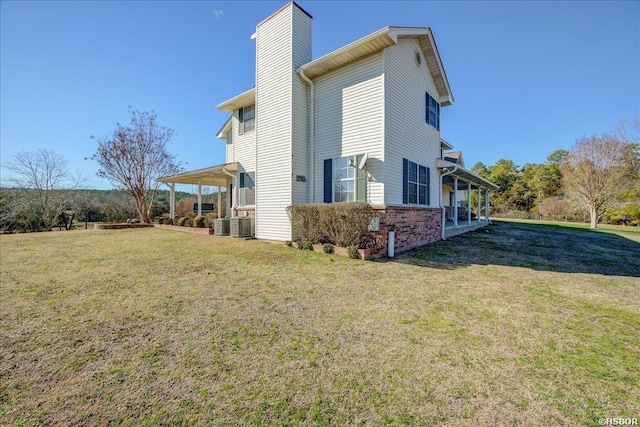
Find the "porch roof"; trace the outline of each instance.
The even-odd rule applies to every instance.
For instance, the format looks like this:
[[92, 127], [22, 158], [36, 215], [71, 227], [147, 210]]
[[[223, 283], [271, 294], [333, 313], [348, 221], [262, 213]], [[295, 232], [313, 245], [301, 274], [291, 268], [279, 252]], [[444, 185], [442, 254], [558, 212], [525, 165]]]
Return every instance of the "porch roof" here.
[[236, 173], [238, 170], [238, 162], [233, 162], [185, 172], [173, 175], [162, 177], [157, 179], [158, 182], [167, 183], [190, 184], [198, 184], [212, 186], [226, 187], [230, 176], [225, 173], [225, 170], [231, 173]]
[[[466, 169], [455, 163], [442, 159], [437, 159], [437, 166], [441, 171], [441, 173], [454, 168], [456, 168], [455, 172], [449, 175], [459, 177], [465, 181], [469, 182], [473, 185], [483, 188], [492, 190], [496, 190], [500, 187], [487, 179], [481, 177], [473, 172]], [[441, 170], [446, 169], [445, 171]]]

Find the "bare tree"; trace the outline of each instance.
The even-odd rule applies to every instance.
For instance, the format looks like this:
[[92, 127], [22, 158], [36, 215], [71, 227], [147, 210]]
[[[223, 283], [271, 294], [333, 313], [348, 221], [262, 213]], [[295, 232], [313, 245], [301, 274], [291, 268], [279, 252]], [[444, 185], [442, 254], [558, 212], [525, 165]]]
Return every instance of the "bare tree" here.
[[40, 149], [31, 152], [26, 150], [15, 155], [12, 160], [3, 165], [11, 173], [7, 180], [17, 193], [14, 196], [15, 204], [8, 212], [29, 212], [30, 216], [34, 215], [40, 219], [42, 228], [49, 230], [59, 221], [64, 212], [72, 206], [75, 198], [76, 190], [80, 187], [81, 177], [72, 175], [68, 167], [68, 161], [61, 155], [50, 150]]
[[605, 134], [601, 136], [581, 137], [569, 151], [561, 166], [563, 175], [563, 183], [567, 191], [574, 196], [590, 211], [590, 225], [591, 229], [596, 229], [603, 208], [616, 199], [634, 185], [635, 176], [634, 169], [635, 157], [632, 145], [621, 141], [617, 137]]
[[97, 161], [100, 165], [99, 176], [107, 179], [119, 186], [124, 186], [134, 198], [138, 214], [142, 222], [147, 223], [151, 222], [150, 214], [152, 205], [160, 184], [155, 179], [179, 172], [181, 168], [175, 157], [168, 153], [166, 146], [173, 135], [174, 131], [158, 125], [155, 113], [132, 111], [132, 116], [129, 126], [122, 126], [118, 122], [112, 136], [98, 140], [98, 148], [92, 159]]

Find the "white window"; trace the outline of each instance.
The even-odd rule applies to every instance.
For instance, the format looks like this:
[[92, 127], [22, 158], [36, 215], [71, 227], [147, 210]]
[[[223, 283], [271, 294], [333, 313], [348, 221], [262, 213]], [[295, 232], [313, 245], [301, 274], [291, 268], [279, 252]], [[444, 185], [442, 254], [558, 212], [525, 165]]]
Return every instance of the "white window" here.
[[251, 106], [244, 107], [239, 110], [239, 115], [238, 117], [240, 125], [239, 129], [239, 133], [242, 134], [246, 132], [253, 131], [255, 128], [255, 105], [249, 105]]
[[356, 177], [356, 169], [353, 165], [355, 164], [355, 156], [347, 156], [345, 157], [333, 159], [333, 174], [334, 202], [352, 202], [356, 200], [356, 185], [355, 181]]

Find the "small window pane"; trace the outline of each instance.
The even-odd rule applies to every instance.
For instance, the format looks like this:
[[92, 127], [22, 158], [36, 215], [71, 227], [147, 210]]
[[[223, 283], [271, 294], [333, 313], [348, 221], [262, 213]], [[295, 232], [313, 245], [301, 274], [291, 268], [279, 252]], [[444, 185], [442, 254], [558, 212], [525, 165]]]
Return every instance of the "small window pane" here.
[[411, 204], [417, 204], [417, 185], [416, 183], [412, 183], [410, 182], [408, 186], [408, 202]]
[[426, 185], [419, 185], [419, 199], [418, 204], [420, 204], [424, 205], [427, 203], [426, 198], [427, 193], [427, 189]]
[[419, 169], [419, 183], [421, 184], [425, 184], [426, 186], [427, 180], [427, 171], [426, 167], [422, 166], [420, 166]]

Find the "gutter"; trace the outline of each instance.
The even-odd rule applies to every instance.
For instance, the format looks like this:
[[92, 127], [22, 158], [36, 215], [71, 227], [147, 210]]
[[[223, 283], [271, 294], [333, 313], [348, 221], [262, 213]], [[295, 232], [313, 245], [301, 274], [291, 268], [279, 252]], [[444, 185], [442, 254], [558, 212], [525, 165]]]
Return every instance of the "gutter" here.
[[308, 83], [310, 88], [309, 125], [309, 139], [311, 159], [311, 194], [310, 200], [315, 200], [315, 181], [316, 183], [315, 174], [315, 107], [315, 87], [313, 81], [306, 76], [303, 68], [299, 68], [298, 72], [304, 81]]
[[457, 171], [459, 166], [455, 165], [454, 164], [453, 168], [444, 173], [440, 174], [440, 185], [439, 189], [440, 193], [440, 207], [442, 210], [442, 220], [441, 239], [446, 241], [445, 236], [445, 224], [446, 220], [445, 215], [445, 208], [442, 203], [442, 195], [443, 181], [443, 177], [451, 174]]
[[232, 178], [233, 194], [234, 192], [233, 199], [233, 206], [231, 206], [231, 216], [233, 217], [234, 215], [234, 211], [237, 207], [237, 185], [235, 184], [237, 179], [235, 175], [235, 174], [230, 173], [226, 168], [223, 168], [222, 171], [225, 174], [231, 177]]

